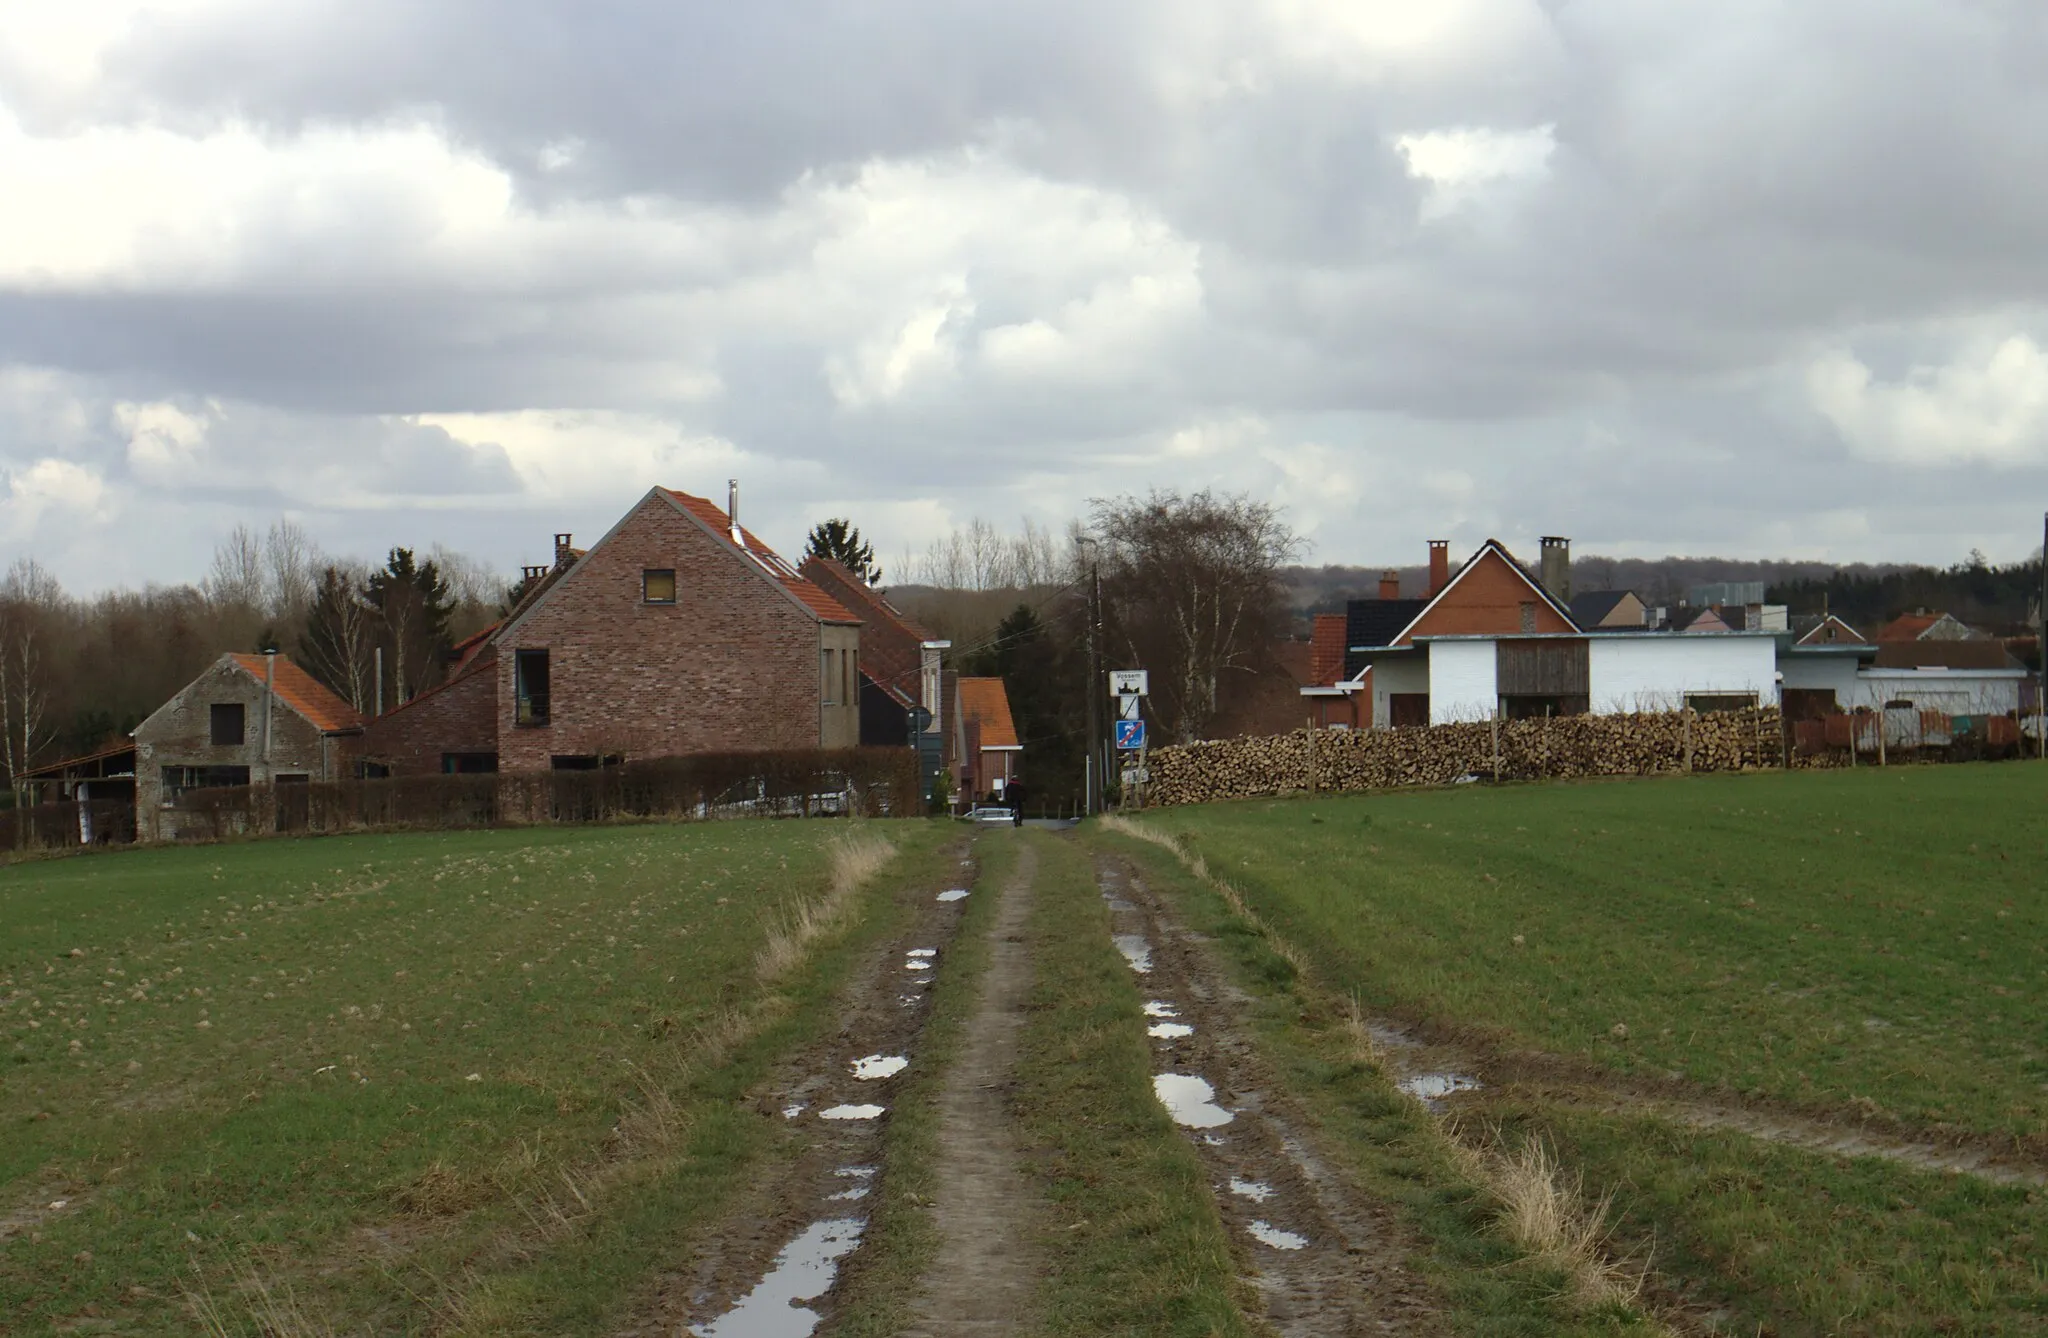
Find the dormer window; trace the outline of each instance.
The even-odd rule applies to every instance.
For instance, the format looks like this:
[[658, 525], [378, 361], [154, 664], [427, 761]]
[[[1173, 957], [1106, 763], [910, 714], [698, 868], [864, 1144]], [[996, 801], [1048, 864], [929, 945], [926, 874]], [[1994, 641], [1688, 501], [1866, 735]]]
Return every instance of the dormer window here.
[[643, 574], [643, 602], [651, 604], [674, 604], [676, 600], [676, 574], [674, 569], [644, 569]]

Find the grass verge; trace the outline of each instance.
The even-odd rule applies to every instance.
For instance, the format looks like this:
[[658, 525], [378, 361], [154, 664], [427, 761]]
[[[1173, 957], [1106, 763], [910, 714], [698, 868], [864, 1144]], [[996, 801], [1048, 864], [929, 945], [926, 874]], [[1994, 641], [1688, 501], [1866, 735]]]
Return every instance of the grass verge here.
[[1037, 845], [1038, 866], [1030, 931], [1036, 972], [1029, 1018], [1021, 1038], [1018, 1104], [1027, 1154], [1040, 1169], [1049, 1203], [1042, 1313], [1045, 1332], [1066, 1335], [1244, 1335], [1263, 1331], [1245, 1321], [1242, 1306], [1252, 1295], [1238, 1280], [1202, 1163], [1165, 1114], [1151, 1090], [1152, 1058], [1133, 975], [1111, 944], [1108, 910], [1101, 899], [1087, 849], [1072, 839], [1028, 831], [1023, 838]]

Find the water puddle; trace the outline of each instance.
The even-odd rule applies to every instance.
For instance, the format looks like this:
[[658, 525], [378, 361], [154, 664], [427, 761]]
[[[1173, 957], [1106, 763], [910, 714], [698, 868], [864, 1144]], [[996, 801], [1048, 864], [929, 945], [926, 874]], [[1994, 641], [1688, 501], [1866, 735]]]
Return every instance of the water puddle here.
[[919, 959], [936, 958], [937, 950], [932, 948], [919, 948], [906, 951], [906, 958]]
[[1231, 1122], [1235, 1115], [1214, 1103], [1214, 1089], [1207, 1081], [1197, 1076], [1167, 1073], [1155, 1075], [1153, 1081], [1156, 1095], [1176, 1123], [1186, 1127], [1202, 1129], [1212, 1128]]
[[917, 1005], [921, 1000], [921, 996], [915, 995], [899, 995], [899, 1001], [900, 1005], [906, 1007], [911, 1007]]
[[808, 1107], [802, 1103], [796, 1103], [784, 1107], [781, 1112], [784, 1119], [794, 1119], [800, 1116]]
[[964, 899], [969, 895], [969, 889], [950, 889], [937, 895], [936, 900], [943, 903], [954, 902]]
[[1249, 1233], [1263, 1244], [1276, 1249], [1289, 1251], [1302, 1250], [1308, 1243], [1307, 1237], [1276, 1228], [1263, 1221], [1253, 1221], [1249, 1227]]
[[1147, 1028], [1148, 1036], [1157, 1039], [1179, 1039], [1193, 1034], [1194, 1029], [1191, 1025], [1178, 1022], [1157, 1022]]
[[930, 971], [933, 967], [933, 963], [927, 959], [917, 958], [911, 958], [904, 963], [904, 969], [911, 971]]
[[1143, 1010], [1145, 1016], [1151, 1018], [1174, 1018], [1178, 1016], [1177, 1009], [1172, 1005], [1163, 1001], [1155, 1001], [1144, 1003]]
[[1262, 1203], [1274, 1193], [1273, 1188], [1264, 1182], [1233, 1177], [1229, 1183], [1229, 1190], [1234, 1195]]
[[826, 1109], [820, 1112], [820, 1117], [829, 1120], [867, 1120], [874, 1119], [885, 1113], [886, 1107], [874, 1104], [844, 1104]]
[[1144, 936], [1139, 934], [1119, 934], [1113, 936], [1115, 945], [1134, 971], [1142, 974], [1149, 973], [1151, 966], [1151, 946]]
[[821, 1316], [798, 1302], [814, 1300], [829, 1291], [836, 1277], [838, 1261], [858, 1247], [865, 1224], [861, 1219], [828, 1219], [814, 1224], [779, 1252], [771, 1269], [758, 1285], [729, 1311], [708, 1325], [691, 1327], [690, 1332], [698, 1338], [809, 1338]]
[[856, 1079], [865, 1081], [888, 1078], [906, 1068], [909, 1061], [905, 1056], [888, 1056], [877, 1054], [854, 1060], [852, 1066], [852, 1074]]
[[1432, 1105], [1457, 1092], [1481, 1089], [1482, 1085], [1478, 1080], [1459, 1074], [1443, 1072], [1411, 1075], [1397, 1082], [1399, 1089], [1427, 1105]]

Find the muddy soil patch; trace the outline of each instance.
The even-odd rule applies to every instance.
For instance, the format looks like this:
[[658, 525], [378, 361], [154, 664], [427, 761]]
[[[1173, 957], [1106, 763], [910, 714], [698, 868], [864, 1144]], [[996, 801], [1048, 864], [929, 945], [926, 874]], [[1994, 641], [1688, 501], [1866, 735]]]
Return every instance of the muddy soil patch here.
[[989, 956], [961, 1049], [940, 1090], [934, 1221], [941, 1241], [938, 1256], [925, 1278], [907, 1335], [971, 1335], [1015, 1332], [1031, 1306], [1037, 1273], [1032, 1242], [1039, 1198], [1019, 1159], [1016, 1115], [1012, 1106], [1021, 1029], [1034, 975], [1027, 932], [1037, 852], [1026, 844], [998, 894], [1001, 899], [989, 931]]
[[1250, 1037], [1242, 1015], [1249, 1000], [1229, 982], [1207, 941], [1185, 929], [1126, 860], [1099, 855], [1097, 875], [1123, 955], [1142, 984], [1155, 1058], [1155, 1090], [1202, 1157], [1240, 1267], [1257, 1281], [1268, 1322], [1289, 1338], [1364, 1334], [1437, 1332], [1436, 1305], [1429, 1289], [1409, 1268], [1410, 1241], [1392, 1209], [1353, 1190], [1313, 1146], [1307, 1121], [1286, 1095]]
[[615, 1331], [622, 1335], [668, 1335], [696, 1331], [724, 1336], [806, 1334], [832, 1312], [832, 1282], [845, 1257], [857, 1248], [865, 1216], [860, 1207], [876, 1177], [885, 1120], [899, 1076], [916, 1064], [931, 983], [945, 968], [945, 957], [962, 915], [962, 898], [941, 902], [938, 893], [972, 886], [977, 868], [964, 857], [938, 877], [903, 884], [893, 895], [909, 926], [869, 951], [851, 978], [837, 1031], [795, 1054], [756, 1090], [751, 1102], [755, 1115], [787, 1130], [779, 1160], [763, 1168], [743, 1197], [670, 1269], [656, 1276], [648, 1296]]

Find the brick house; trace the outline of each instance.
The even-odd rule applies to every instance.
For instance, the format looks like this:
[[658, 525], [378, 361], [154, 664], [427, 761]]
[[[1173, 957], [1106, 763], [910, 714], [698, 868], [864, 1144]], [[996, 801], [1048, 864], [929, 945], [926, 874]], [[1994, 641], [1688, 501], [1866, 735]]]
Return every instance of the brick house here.
[[283, 654], [225, 654], [134, 730], [136, 827], [138, 841], [174, 839], [181, 834], [177, 800], [186, 790], [230, 786], [283, 785], [349, 777], [362, 743], [365, 721], [353, 708]]
[[739, 524], [736, 483], [725, 509], [703, 498], [657, 486], [585, 552], [570, 549], [567, 535], [557, 536], [557, 558], [507, 620], [468, 648], [444, 684], [371, 723], [365, 760], [396, 775], [439, 771], [581, 769], [615, 758], [652, 758], [710, 752], [854, 747], [859, 743], [860, 620]]
[[996, 677], [962, 677], [957, 680], [955, 730], [956, 781], [960, 803], [965, 807], [986, 799], [1000, 802], [1011, 784], [1022, 780], [1022, 747], [1016, 732], [1003, 679]]
[[907, 746], [912, 742], [908, 712], [919, 705], [931, 714], [925, 731], [941, 746], [941, 757], [951, 753], [942, 746], [946, 734], [940, 654], [951, 642], [933, 639], [929, 631], [896, 608], [885, 596], [842, 564], [832, 559], [806, 556], [798, 572], [860, 619], [860, 742], [865, 746]]

